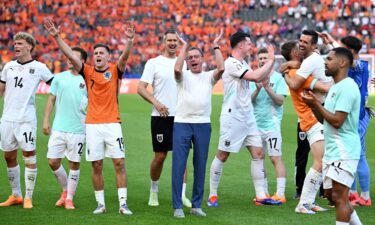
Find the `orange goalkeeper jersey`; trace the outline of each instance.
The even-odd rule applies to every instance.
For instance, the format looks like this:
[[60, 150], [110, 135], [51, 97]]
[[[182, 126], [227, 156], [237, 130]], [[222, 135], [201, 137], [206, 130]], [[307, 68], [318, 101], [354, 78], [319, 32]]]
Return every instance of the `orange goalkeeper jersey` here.
[[[307, 104], [303, 101], [302, 96], [303, 91], [306, 90], [306, 91], [310, 90], [310, 86], [312, 82], [315, 79], [311, 76], [309, 76], [299, 89], [295, 91], [290, 88], [289, 88], [293, 104], [296, 112], [300, 120], [300, 126], [301, 130], [305, 132], [309, 130], [312, 126], [316, 124], [318, 121], [315, 117], [312, 111]], [[291, 69], [288, 74], [291, 77], [295, 77], [297, 69]]]

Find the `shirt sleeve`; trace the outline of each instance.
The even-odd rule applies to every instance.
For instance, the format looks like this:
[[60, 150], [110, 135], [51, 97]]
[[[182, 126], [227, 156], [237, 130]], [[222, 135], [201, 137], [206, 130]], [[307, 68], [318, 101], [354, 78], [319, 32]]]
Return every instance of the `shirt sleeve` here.
[[149, 84], [152, 84], [154, 80], [154, 65], [153, 61], [149, 60], [148, 60], [145, 65], [143, 73], [140, 80]]
[[62, 75], [58, 75], [56, 76], [55, 76], [51, 84], [49, 92], [53, 95], [56, 96], [57, 89], [59, 80], [60, 80], [60, 76]]
[[285, 96], [289, 93], [288, 92], [287, 86], [285, 81], [282, 77], [281, 74], [278, 80], [275, 93], [279, 95], [281, 95]]
[[227, 67], [225, 69], [230, 76], [233, 76], [241, 79], [246, 73], [249, 69], [241, 63], [237, 61], [233, 61], [228, 63], [227, 62]]
[[300, 67], [297, 71], [297, 75], [302, 77], [306, 79], [307, 79], [308, 76], [312, 74], [315, 68], [312, 66], [310, 65], [314, 65], [314, 62], [312, 57], [308, 57], [310, 58], [305, 59], [302, 63]]
[[334, 112], [338, 112], [337, 111], [349, 113], [352, 109], [355, 101], [356, 96], [356, 92], [352, 91], [347, 91], [348, 89], [350, 90], [350, 87], [346, 88], [343, 88], [341, 89], [339, 94], [335, 97], [336, 99], [336, 103], [334, 108]]
[[41, 68], [41, 78], [44, 82], [48, 83], [52, 78], [53, 80], [53, 75], [46, 65], [44, 64]]

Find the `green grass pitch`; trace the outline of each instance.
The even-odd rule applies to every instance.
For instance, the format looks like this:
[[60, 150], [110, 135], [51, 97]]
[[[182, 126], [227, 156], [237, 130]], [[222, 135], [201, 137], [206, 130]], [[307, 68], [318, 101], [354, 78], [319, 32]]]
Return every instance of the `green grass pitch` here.
[[[213, 95], [212, 124], [212, 133], [209, 156], [207, 166], [205, 195], [202, 207], [208, 216], [204, 219], [188, 215], [189, 210], [185, 208], [186, 219], [174, 219], [171, 198], [171, 155], [167, 158], [159, 185], [159, 207], [151, 207], [147, 206], [150, 185], [149, 168], [152, 155], [149, 124], [151, 106], [137, 95], [121, 95], [119, 99], [123, 130], [126, 148], [126, 167], [128, 175], [128, 204], [134, 215], [129, 217], [118, 215], [118, 204], [114, 170], [111, 161], [107, 159], [104, 163], [105, 192], [107, 213], [102, 215], [93, 215], [92, 211], [96, 205], [91, 179], [91, 165], [83, 158], [79, 185], [74, 201], [77, 209], [70, 211], [55, 207], [54, 203], [58, 199], [61, 190], [48, 166], [46, 157], [48, 137], [42, 134], [41, 128], [44, 109], [47, 95], [38, 95], [36, 99], [38, 112], [38, 134], [37, 138], [38, 174], [33, 200], [34, 208], [30, 210], [24, 210], [21, 206], [5, 207], [0, 207], [0, 225], [27, 225], [34, 224], [38, 225], [51, 224], [57, 225], [64, 224], [70, 225], [77, 224], [112, 224], [241, 224], [316, 225], [335, 224], [335, 209], [314, 215], [298, 215], [293, 212], [298, 201], [292, 199], [295, 192], [293, 179], [294, 173], [294, 154], [296, 146], [296, 127], [297, 119], [289, 97], [286, 101], [282, 125], [283, 141], [283, 157], [287, 170], [287, 204], [280, 206], [256, 206], [251, 202], [254, 195], [254, 188], [249, 175], [250, 156], [248, 152], [243, 150], [238, 154], [232, 154], [225, 165], [219, 191], [219, 208], [207, 208], [206, 201], [209, 190], [209, 169], [217, 147], [219, 128], [219, 117], [222, 100], [222, 95]], [[373, 173], [375, 162], [375, 121], [372, 119], [367, 134], [367, 143], [368, 161]], [[0, 201], [5, 200], [10, 193], [10, 187], [7, 179], [5, 162], [3, 158], [3, 153], [0, 153]], [[364, 224], [375, 224], [374, 206], [368, 208], [360, 207], [355, 208]], [[276, 186], [275, 173], [269, 160], [266, 159], [270, 193], [274, 193]], [[190, 197], [192, 188], [192, 164], [190, 156], [188, 164], [189, 178], [187, 192]], [[24, 164], [19, 151], [19, 160], [21, 167], [21, 175], [22, 190], [24, 193]], [[371, 194], [375, 192], [374, 176], [371, 175]], [[375, 105], [375, 97], [370, 97], [370, 105]], [[326, 206], [326, 200], [317, 200], [322, 206]], [[68, 165], [64, 160], [66, 170]]]

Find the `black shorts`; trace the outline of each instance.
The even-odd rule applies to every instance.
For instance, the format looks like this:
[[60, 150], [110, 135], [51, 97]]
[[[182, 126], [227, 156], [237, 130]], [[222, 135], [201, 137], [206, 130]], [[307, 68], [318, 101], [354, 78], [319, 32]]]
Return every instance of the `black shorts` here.
[[170, 151], [173, 149], [172, 148], [174, 117], [165, 117], [167, 118], [156, 116], [152, 116], [151, 119], [151, 134], [152, 138], [153, 150], [155, 152], [163, 152]]

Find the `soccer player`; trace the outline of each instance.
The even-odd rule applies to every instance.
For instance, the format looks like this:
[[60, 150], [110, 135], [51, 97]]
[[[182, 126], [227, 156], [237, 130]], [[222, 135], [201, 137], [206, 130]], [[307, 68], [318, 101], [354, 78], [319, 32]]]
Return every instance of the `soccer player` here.
[[88, 95], [88, 106], [86, 120], [86, 160], [92, 162], [92, 178], [95, 191], [95, 197], [98, 204], [97, 208], [92, 212], [95, 214], [103, 214], [106, 210], [104, 196], [104, 182], [102, 173], [103, 165], [103, 159], [107, 157], [111, 158], [115, 169], [119, 203], [119, 214], [132, 215], [126, 203], [127, 197], [127, 177], [125, 167], [125, 147], [121, 128], [118, 101], [118, 88], [120, 84], [122, 76], [125, 70], [127, 60], [130, 54], [135, 32], [133, 24], [129, 23], [124, 28], [124, 33], [127, 39], [126, 45], [120, 56], [116, 65], [109, 65], [110, 55], [110, 50], [108, 46], [100, 43], [94, 46], [94, 66], [82, 63], [80, 59], [76, 56], [68, 45], [64, 41], [59, 34], [59, 31], [50, 19], [46, 19], [44, 25], [47, 30], [54, 38], [60, 49], [71, 62], [76, 70], [83, 76], [87, 87]]
[[[323, 128], [319, 122], [314, 116], [312, 110], [302, 101], [301, 95], [306, 89], [317, 90], [323, 93], [328, 92], [330, 85], [315, 78], [311, 75], [303, 82], [301, 86], [296, 89], [296, 84], [295, 79], [297, 76], [298, 69], [291, 69], [285, 76], [285, 80], [289, 88], [294, 107], [300, 121], [300, 128], [302, 132], [305, 132], [310, 144], [313, 154], [315, 164], [319, 161], [319, 153], [324, 151], [324, 136], [320, 129], [314, 130], [314, 127]], [[319, 174], [313, 169], [314, 165], [313, 165], [306, 177], [302, 190], [303, 195], [301, 197], [300, 202], [295, 211], [299, 213], [313, 214], [317, 211], [322, 211], [326, 210], [314, 203], [315, 196], [321, 185], [321, 180], [317, 182], [319, 178]], [[281, 45], [281, 53], [288, 62], [292, 61], [297, 62], [301, 60], [299, 49], [296, 41], [289, 41]], [[316, 185], [310, 182], [313, 178]], [[315, 168], [320, 168], [315, 165], [316, 166]], [[311, 192], [306, 192], [308, 190]], [[321, 146], [321, 142], [323, 142]]]
[[[73, 198], [78, 184], [80, 173], [80, 162], [85, 140], [85, 134], [84, 121], [86, 116], [87, 96], [86, 86], [83, 77], [79, 75], [79, 71], [75, 70], [71, 62], [67, 59], [67, 65], [71, 69], [55, 76], [50, 89], [50, 95], [45, 110], [43, 126], [43, 134], [51, 136], [49, 140], [47, 156], [50, 166], [58, 182], [63, 190], [60, 199], [56, 202], [55, 206], [65, 206], [65, 209], [75, 209], [73, 202]], [[79, 47], [73, 47], [71, 51], [80, 59], [83, 64], [87, 59], [87, 52]], [[61, 163], [61, 159], [66, 156], [69, 161], [70, 172], [68, 177], [64, 168]], [[52, 133], [49, 121], [52, 112], [55, 105], [56, 105], [55, 117], [53, 122]]]
[[[283, 107], [284, 99], [287, 94], [287, 86], [281, 74], [273, 70], [271, 70], [270, 74], [264, 79], [261, 82], [257, 83], [252, 82], [250, 87], [253, 91], [251, 98], [254, 108], [254, 113], [258, 130], [261, 136], [264, 151], [267, 151], [270, 158], [275, 169], [277, 178], [277, 190], [271, 198], [278, 201], [285, 203], [286, 201], [285, 195], [286, 177], [285, 165], [281, 157], [282, 155], [281, 123], [283, 112]], [[260, 69], [268, 60], [268, 52], [266, 48], [262, 48], [257, 52], [258, 66]], [[268, 187], [267, 176], [265, 179], [265, 191], [268, 195]]]
[[[298, 213], [306, 213], [313, 214], [313, 211], [327, 211], [315, 203], [315, 197], [319, 189], [322, 182], [322, 159], [324, 151], [324, 146], [323, 125], [320, 123], [316, 123], [307, 131], [307, 137], [310, 144], [311, 150], [313, 157], [313, 164], [306, 176], [303, 187], [299, 203], [295, 210]], [[323, 58], [317, 53], [315, 51], [318, 39], [318, 33], [312, 30], [303, 30], [298, 43], [299, 53], [303, 58], [302, 64], [296, 72], [297, 76], [290, 77], [290, 82], [287, 82], [289, 87], [295, 90], [298, 90], [310, 75], [322, 82], [327, 83], [327, 85], [332, 83], [332, 79], [325, 75]], [[317, 93], [323, 103], [325, 97], [323, 93]], [[288, 61], [287, 65], [290, 65]]]
[[[178, 41], [175, 30], [167, 30], [164, 35], [164, 50], [163, 54], [151, 59], [146, 62], [144, 70], [138, 86], [138, 94], [153, 105], [151, 116], [151, 132], [154, 155], [150, 168], [151, 185], [148, 205], [153, 206], [158, 206], [158, 185], [165, 159], [166, 159], [168, 152], [172, 150], [173, 130], [174, 116], [175, 116], [177, 97], [177, 85], [174, 76], [174, 70], [173, 68], [177, 59], [176, 52], [178, 45]], [[184, 206], [191, 208], [191, 202], [186, 196], [186, 171], [182, 191], [182, 198]], [[153, 95], [147, 89], [148, 85], [152, 85], [153, 89]]]
[[336, 208], [336, 225], [343, 225], [348, 224], [357, 225], [361, 224], [359, 218], [348, 199], [349, 189], [352, 185], [361, 151], [360, 139], [358, 131], [360, 105], [361, 97], [357, 86], [353, 79], [348, 78], [349, 67], [353, 64], [353, 55], [347, 48], [339, 47], [331, 50], [327, 56], [325, 61], [326, 69], [326, 74], [333, 77], [335, 83], [329, 90], [324, 106], [322, 106], [320, 101], [317, 96], [310, 92], [310, 95], [303, 96], [304, 101], [314, 110], [316, 117], [324, 119], [324, 134], [326, 143], [323, 161], [323, 172], [324, 176], [323, 181], [323, 186], [326, 191], [326, 195], [334, 204]]
[[230, 38], [230, 44], [232, 48], [232, 55], [225, 60], [225, 70], [222, 76], [224, 87], [224, 98], [220, 120], [220, 134], [218, 150], [216, 155], [212, 162], [210, 170], [210, 192], [208, 202], [208, 206], [213, 207], [218, 207], [218, 197], [217, 192], [224, 164], [228, 158], [231, 152], [238, 153], [242, 146], [246, 146], [253, 159], [251, 162], [251, 173], [256, 193], [256, 204], [280, 204], [280, 202], [267, 198], [264, 189], [264, 167], [263, 162], [264, 156], [261, 139], [257, 129], [251, 99], [250, 81], [258, 82], [264, 79], [271, 72], [274, 61], [274, 50], [271, 44], [268, 48], [268, 60], [262, 67], [252, 71], [244, 59], [251, 53], [252, 45], [249, 34], [240, 31], [233, 34]]
[[349, 69], [348, 76], [354, 80], [360, 90], [361, 100], [359, 118], [359, 132], [361, 143], [361, 155], [358, 164], [357, 172], [361, 189], [361, 196], [358, 196], [356, 178], [355, 178], [349, 194], [349, 199], [353, 205], [371, 206], [370, 189], [370, 172], [366, 156], [366, 151], [365, 138], [370, 119], [370, 109], [366, 108], [366, 104], [368, 96], [368, 88], [367, 86], [369, 77], [368, 62], [359, 58], [359, 52], [362, 47], [362, 41], [356, 37], [352, 36], [347, 36], [341, 39], [339, 43], [335, 40], [327, 33], [319, 33], [320, 37], [322, 37], [324, 43], [329, 46], [341, 46], [347, 48], [353, 54], [354, 60], [354, 64]]
[[[33, 36], [24, 32], [19, 32], [14, 37], [14, 47], [16, 60], [6, 63], [2, 72], [0, 82], [0, 95], [4, 97], [4, 105], [1, 123], [1, 144], [7, 166], [8, 179], [13, 192], [5, 202], [0, 203], [0, 206], [8, 206], [22, 204], [24, 208], [33, 208], [32, 197], [37, 176], [36, 141], [36, 137], [37, 121], [35, 103], [35, 94], [39, 84], [42, 80], [49, 85], [54, 77], [46, 65], [33, 59], [31, 54], [37, 44]], [[17, 161], [17, 152], [18, 148], [22, 148], [23, 158], [25, 165], [25, 183], [26, 191], [24, 200], [22, 196], [20, 180], [20, 168]]]
[[[174, 119], [173, 138], [172, 180], [172, 194], [173, 200], [174, 216], [178, 218], [183, 218], [184, 214], [182, 207], [181, 191], [184, 171], [186, 167], [190, 146], [194, 146], [193, 164], [194, 166], [194, 178], [191, 214], [199, 216], [206, 216], [206, 213], [202, 211], [201, 207], [204, 191], [204, 186], [208, 153], [211, 134], [211, 122], [210, 118], [211, 112], [211, 102], [212, 90], [224, 71], [224, 60], [219, 46], [219, 42], [223, 34], [223, 29], [213, 42], [213, 50], [215, 54], [216, 66], [216, 70], [203, 71], [202, 67], [203, 63], [203, 52], [198, 48], [193, 47], [187, 50], [188, 45], [181, 37], [177, 36], [182, 47], [174, 68], [178, 92], [175, 120]], [[185, 57], [187, 60], [189, 70], [183, 70]]]

